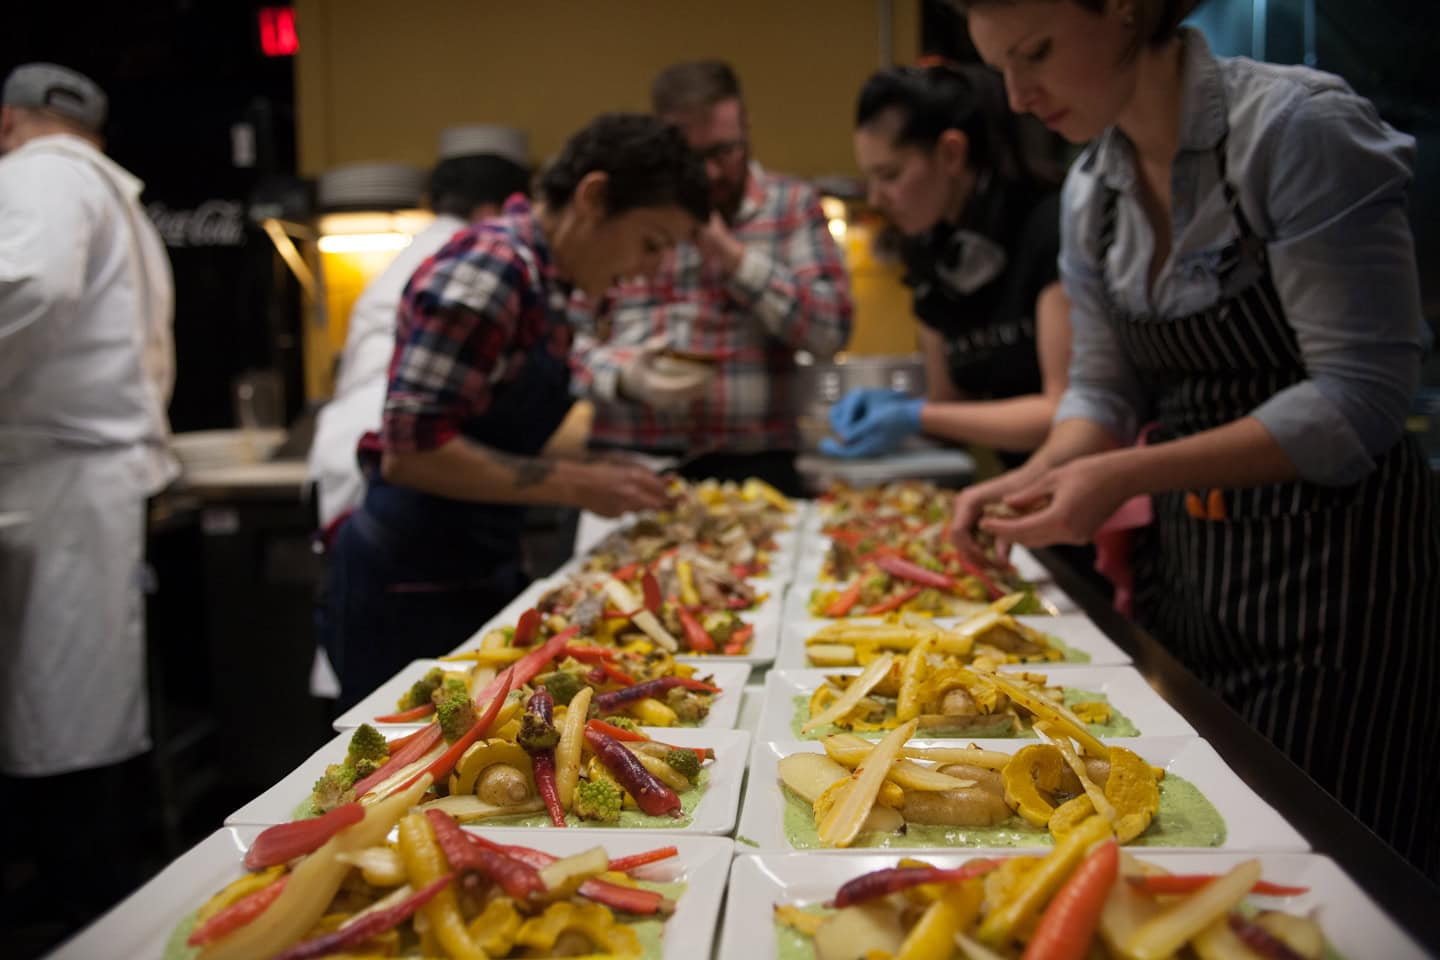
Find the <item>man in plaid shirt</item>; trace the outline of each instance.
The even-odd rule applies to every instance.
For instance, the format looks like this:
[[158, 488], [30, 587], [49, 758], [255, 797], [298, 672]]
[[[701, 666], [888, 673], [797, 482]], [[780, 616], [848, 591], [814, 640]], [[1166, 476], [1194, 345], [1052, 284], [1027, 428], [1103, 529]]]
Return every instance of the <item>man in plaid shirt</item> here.
[[767, 173], [749, 158], [744, 108], [736, 76], [727, 64], [709, 61], [674, 65], [661, 73], [651, 89], [654, 113], [680, 127], [690, 145], [704, 159], [716, 212], [695, 245], [679, 246], [655, 277], [621, 280], [594, 317], [578, 316], [573, 387], [596, 403], [591, 445], [685, 458], [679, 471], [688, 478], [760, 476], [793, 496], [803, 492], [793, 464], [797, 441], [794, 354], [801, 349], [824, 361], [846, 345], [851, 331], [852, 306], [846, 269], [814, 190], [800, 181]]

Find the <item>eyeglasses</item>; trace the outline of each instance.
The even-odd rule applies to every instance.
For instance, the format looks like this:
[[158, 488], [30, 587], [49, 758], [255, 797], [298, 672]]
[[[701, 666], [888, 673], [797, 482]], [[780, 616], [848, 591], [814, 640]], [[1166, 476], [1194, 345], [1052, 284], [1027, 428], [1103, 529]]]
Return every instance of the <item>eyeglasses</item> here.
[[748, 146], [747, 139], [736, 139], [713, 144], [707, 147], [694, 149], [694, 153], [704, 162], [728, 160]]

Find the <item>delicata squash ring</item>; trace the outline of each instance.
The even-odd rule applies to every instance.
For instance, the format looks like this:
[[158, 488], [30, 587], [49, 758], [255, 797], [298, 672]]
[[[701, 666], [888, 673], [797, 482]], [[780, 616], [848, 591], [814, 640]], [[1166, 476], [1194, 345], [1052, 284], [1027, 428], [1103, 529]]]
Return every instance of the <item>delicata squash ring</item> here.
[[610, 911], [600, 904], [590, 903], [579, 905], [563, 902], [549, 905], [543, 914], [526, 920], [514, 937], [517, 944], [530, 948], [536, 956], [552, 956], [557, 947], [572, 948], [579, 945], [560, 942], [582, 938], [590, 944], [587, 953], [625, 957], [641, 957], [643, 949], [634, 930], [623, 924], [618, 924]]
[[1156, 777], [1150, 766], [1138, 755], [1124, 748], [1112, 746], [1110, 750], [1110, 769], [1105, 788], [1105, 796], [1116, 809], [1117, 818], [1113, 828], [1120, 843], [1128, 843], [1144, 832], [1158, 811], [1160, 798]]
[[[1122, 844], [1128, 843], [1145, 832], [1159, 809], [1159, 791], [1155, 772], [1143, 759], [1128, 749], [1111, 746], [1109, 759], [1110, 767], [1104, 790], [1105, 799], [1114, 807], [1116, 816], [1112, 825], [1117, 839]], [[1057, 839], [1062, 838], [1095, 813], [1095, 808], [1089, 797], [1081, 793], [1054, 810], [1048, 828]]]
[[1041, 793], [1052, 793], [1059, 789], [1065, 766], [1061, 753], [1051, 745], [1035, 744], [1021, 748], [1003, 768], [1002, 775], [1006, 802], [1028, 822], [1043, 829], [1047, 826], [1056, 809]]

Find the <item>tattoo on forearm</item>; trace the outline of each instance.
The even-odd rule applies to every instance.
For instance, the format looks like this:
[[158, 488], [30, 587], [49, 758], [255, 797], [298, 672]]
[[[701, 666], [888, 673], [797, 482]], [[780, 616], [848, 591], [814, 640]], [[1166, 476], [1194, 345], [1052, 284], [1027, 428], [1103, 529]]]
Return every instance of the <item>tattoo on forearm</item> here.
[[555, 469], [556, 463], [552, 460], [519, 456], [492, 450], [488, 453], [497, 463], [513, 472], [515, 487], [522, 489], [538, 485], [544, 482]]

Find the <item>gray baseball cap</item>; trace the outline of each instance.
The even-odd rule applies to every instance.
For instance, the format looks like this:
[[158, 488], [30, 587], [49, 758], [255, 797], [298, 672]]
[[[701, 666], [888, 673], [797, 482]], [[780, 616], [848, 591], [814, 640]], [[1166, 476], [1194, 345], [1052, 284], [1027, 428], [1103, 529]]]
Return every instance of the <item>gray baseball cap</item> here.
[[21, 65], [13, 70], [4, 82], [2, 102], [6, 105], [48, 110], [66, 117], [94, 131], [99, 131], [106, 120], [108, 100], [104, 92], [89, 78], [78, 72], [56, 64], [39, 62]]

